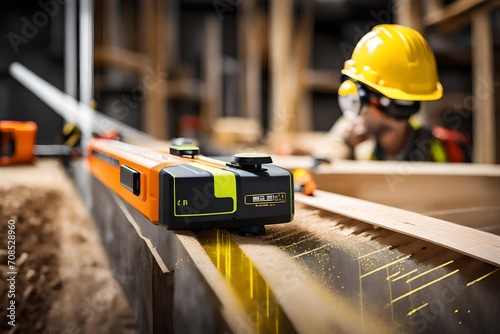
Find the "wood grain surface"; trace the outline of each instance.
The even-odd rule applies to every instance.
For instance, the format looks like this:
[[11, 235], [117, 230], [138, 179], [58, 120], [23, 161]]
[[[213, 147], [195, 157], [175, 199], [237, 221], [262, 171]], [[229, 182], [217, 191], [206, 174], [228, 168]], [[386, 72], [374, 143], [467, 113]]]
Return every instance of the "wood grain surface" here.
[[436, 244], [494, 265], [500, 267], [500, 236], [462, 226], [442, 220], [429, 217], [419, 214], [341, 195], [321, 191], [317, 191], [314, 197], [296, 194], [296, 201], [305, 204], [331, 212], [339, 214], [394, 231]]

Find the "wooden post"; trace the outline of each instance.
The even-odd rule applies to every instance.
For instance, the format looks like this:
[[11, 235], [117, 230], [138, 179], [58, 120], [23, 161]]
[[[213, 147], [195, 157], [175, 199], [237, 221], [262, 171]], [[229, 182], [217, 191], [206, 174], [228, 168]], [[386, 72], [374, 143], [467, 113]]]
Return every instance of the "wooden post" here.
[[413, 28], [421, 32], [423, 31], [422, 15], [421, 0], [399, 0], [395, 3], [396, 5], [396, 19], [397, 23]]
[[103, 34], [103, 46], [123, 47], [122, 41], [120, 37], [123, 39], [123, 26], [122, 18], [123, 18], [120, 14], [120, 5], [119, 0], [110, 0], [104, 1]]
[[261, 17], [258, 12], [255, 0], [247, 0], [242, 3], [242, 9], [240, 17], [239, 32], [239, 49], [241, 66], [240, 95], [239, 100], [243, 110], [243, 116], [261, 121], [261, 69], [262, 63], [259, 39], [262, 23]]
[[441, 5], [440, 0], [425, 0], [426, 9], [427, 13], [433, 13], [441, 10]]
[[289, 60], [290, 56], [291, 28], [293, 2], [290, 0], [272, 0], [271, 5], [270, 28], [270, 54], [271, 84], [271, 94], [270, 122], [272, 133], [277, 136], [285, 134], [290, 131], [294, 116], [287, 100], [288, 96], [290, 81], [289, 70], [290, 72]]
[[180, 22], [180, 0], [169, 0], [168, 14], [168, 18], [167, 25], [168, 23], [169, 41], [169, 45], [174, 47], [170, 47], [167, 51], [169, 54], [169, 64], [171, 69], [179, 68], [177, 67], [180, 66], [180, 44], [179, 28]]
[[204, 71], [205, 80], [204, 85], [204, 101], [201, 110], [201, 122], [202, 130], [206, 133], [211, 132], [211, 126], [218, 117], [222, 116], [222, 60], [222, 25], [220, 20], [216, 17], [210, 17], [206, 19], [205, 26], [206, 24], [205, 34]]
[[295, 76], [293, 81], [294, 85], [294, 89], [288, 98], [290, 101], [290, 107], [294, 116], [292, 129], [295, 131], [310, 131], [312, 128], [311, 101], [310, 94], [308, 94], [308, 88], [306, 85], [306, 79], [312, 45], [314, 21], [314, 2], [310, 1], [306, 1], [302, 9], [294, 52], [294, 72]]
[[137, 25], [138, 27], [138, 22], [136, 16], [136, 10], [133, 3], [126, 1], [123, 4], [124, 10], [123, 8], [124, 16], [124, 22], [125, 22], [122, 33], [124, 33], [125, 42], [124, 47], [127, 49], [134, 49], [138, 44], [138, 38], [139, 40]]
[[496, 145], [495, 127], [493, 73], [493, 50], [492, 27], [491, 12], [484, 10], [479, 10], [473, 14], [472, 20], [473, 62], [473, 71], [474, 117], [474, 127], [473, 131], [474, 141], [474, 151], [473, 160], [477, 163], [495, 163]]
[[141, 3], [141, 25], [144, 29], [141, 34], [144, 38], [144, 42], [142, 46], [149, 58], [149, 65], [144, 69], [143, 74], [142, 86], [146, 95], [143, 117], [143, 127], [147, 133], [162, 139], [168, 138], [168, 122], [167, 117], [168, 113], [166, 100], [167, 94], [167, 85], [165, 73], [168, 68], [168, 52], [165, 51], [168, 47], [168, 26], [165, 19], [167, 13], [168, 1], [160, 0], [147, 0]]

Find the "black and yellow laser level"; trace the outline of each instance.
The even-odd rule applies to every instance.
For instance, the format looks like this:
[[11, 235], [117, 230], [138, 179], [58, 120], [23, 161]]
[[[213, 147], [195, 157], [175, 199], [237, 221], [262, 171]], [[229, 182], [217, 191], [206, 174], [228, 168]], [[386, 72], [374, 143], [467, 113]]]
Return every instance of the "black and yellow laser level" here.
[[88, 153], [90, 169], [93, 175], [154, 223], [162, 225], [172, 230], [187, 229], [201, 229], [217, 227], [235, 229], [251, 233], [262, 233], [264, 225], [290, 222], [293, 218], [294, 209], [293, 192], [293, 178], [290, 171], [272, 164], [271, 156], [259, 154], [236, 154], [227, 162], [206, 157], [199, 154], [199, 148], [189, 143], [171, 146], [169, 152], [156, 151], [113, 140], [93, 139], [89, 145]]

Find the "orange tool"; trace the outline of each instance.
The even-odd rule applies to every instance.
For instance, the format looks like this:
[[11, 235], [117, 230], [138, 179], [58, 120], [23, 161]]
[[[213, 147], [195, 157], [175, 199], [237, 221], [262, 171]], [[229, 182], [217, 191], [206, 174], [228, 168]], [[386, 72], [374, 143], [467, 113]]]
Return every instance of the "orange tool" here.
[[34, 158], [34, 148], [36, 140], [37, 126], [35, 122], [5, 121], [0, 121], [0, 166], [21, 163], [31, 163]]
[[304, 193], [305, 195], [312, 196], [317, 188], [317, 185], [315, 181], [312, 172], [304, 168], [300, 168], [293, 171], [294, 185], [294, 191]]

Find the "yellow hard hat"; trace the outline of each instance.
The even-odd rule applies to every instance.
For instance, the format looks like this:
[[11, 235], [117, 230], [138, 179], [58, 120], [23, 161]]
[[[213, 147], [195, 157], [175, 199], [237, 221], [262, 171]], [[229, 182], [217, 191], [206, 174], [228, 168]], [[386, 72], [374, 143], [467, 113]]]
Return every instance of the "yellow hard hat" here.
[[440, 99], [443, 94], [443, 88], [438, 78], [437, 69], [434, 55], [428, 44], [422, 35], [412, 28], [391, 24], [384, 24], [376, 26], [358, 42], [350, 59], [345, 62], [342, 74], [362, 83], [391, 99], [414, 101], [427, 101]]

